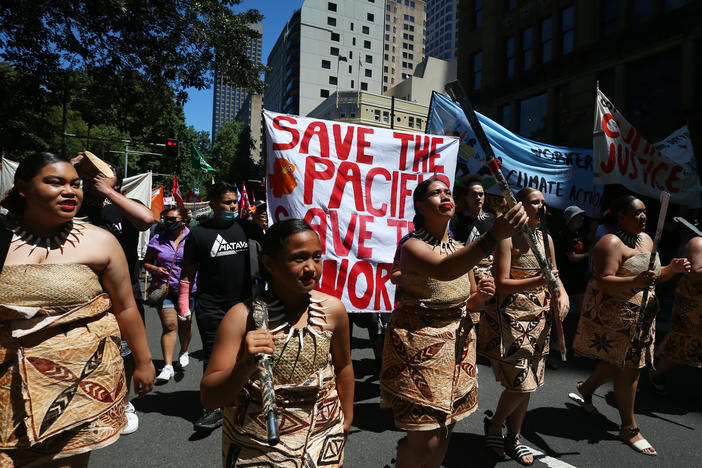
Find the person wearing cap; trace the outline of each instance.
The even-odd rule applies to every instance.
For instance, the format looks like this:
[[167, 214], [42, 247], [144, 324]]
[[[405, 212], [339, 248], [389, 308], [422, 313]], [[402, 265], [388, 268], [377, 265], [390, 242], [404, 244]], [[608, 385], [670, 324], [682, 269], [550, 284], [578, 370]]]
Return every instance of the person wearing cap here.
[[586, 212], [578, 206], [573, 205], [566, 208], [563, 213], [566, 229], [560, 231], [555, 240], [558, 265], [561, 265], [560, 272], [560, 277], [573, 299], [573, 303], [580, 313], [589, 274], [587, 262], [590, 256], [590, 245], [588, 241], [584, 224]]
[[267, 205], [265, 201], [260, 200], [255, 202], [254, 207], [254, 213], [253, 220], [265, 234], [268, 224], [267, 209]]

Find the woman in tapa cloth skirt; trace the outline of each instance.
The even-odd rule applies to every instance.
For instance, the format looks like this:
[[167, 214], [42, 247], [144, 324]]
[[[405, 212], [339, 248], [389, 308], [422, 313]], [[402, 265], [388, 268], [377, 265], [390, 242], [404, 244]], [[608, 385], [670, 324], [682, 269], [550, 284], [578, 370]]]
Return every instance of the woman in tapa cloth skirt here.
[[[321, 245], [316, 233], [304, 220], [288, 219], [272, 225], [267, 231], [262, 241], [261, 262], [268, 277], [270, 287], [263, 298], [268, 305], [269, 329], [257, 330], [254, 326], [250, 302], [238, 304], [228, 311], [219, 328], [211, 359], [201, 383], [202, 404], [207, 408], [224, 407], [222, 439], [222, 463], [225, 468], [240, 466], [272, 466], [286, 468], [338, 467], [343, 465], [345, 445], [353, 416], [354, 377], [350, 352], [349, 322], [345, 308], [338, 299], [314, 290], [321, 275]], [[272, 447], [268, 445], [266, 428], [262, 414], [262, 399], [258, 370], [254, 357], [258, 353], [273, 354], [272, 370], [279, 417], [280, 442]]]
[[114, 443], [126, 421], [122, 399], [126, 389], [123, 364], [120, 354], [120, 335], [124, 336], [136, 358], [134, 381], [136, 392], [142, 395], [152, 389], [155, 373], [143, 325], [134, 301], [125, 257], [115, 238], [104, 230], [73, 219], [82, 202], [81, 182], [73, 166], [49, 153], [39, 153], [26, 158], [17, 168], [14, 187], [1, 203], [10, 213], [0, 221], [0, 253], [11, 241], [0, 275], [0, 466], [88, 466], [90, 451]]
[[698, 368], [702, 367], [702, 237], [695, 237], [686, 244], [684, 255], [691, 263], [691, 271], [683, 276], [679, 281], [674, 296], [673, 312], [671, 326], [664, 340], [655, 352], [660, 359], [655, 369], [650, 370], [649, 377], [656, 390], [664, 391], [664, 376], [671, 370], [681, 365], [686, 365]]
[[610, 379], [614, 379], [614, 392], [621, 419], [620, 438], [635, 450], [646, 455], [657, 455], [656, 451], [641, 435], [634, 416], [634, 405], [640, 370], [647, 362], [652, 364], [655, 335], [655, 319], [647, 329], [641, 331], [641, 346], [635, 347], [633, 342], [641, 312], [644, 288], [650, 288], [644, 314], [657, 314], [658, 304], [653, 286], [658, 281], [667, 281], [677, 273], [689, 270], [691, 264], [684, 258], [674, 259], [669, 266], [661, 268], [657, 258], [653, 270], [648, 270], [649, 260], [654, 241], [644, 232], [647, 218], [645, 203], [630, 194], [615, 200], [610, 210], [609, 224], [617, 226], [615, 233], [607, 234], [600, 239], [592, 250], [593, 275], [588, 285], [573, 347], [575, 354], [600, 360], [593, 373], [586, 381], [577, 383], [577, 393], [572, 393], [568, 396], [590, 413], [596, 412], [591, 400], [594, 391]]
[[[500, 458], [506, 453], [520, 464], [531, 465], [534, 460], [532, 452], [520, 443], [519, 436], [532, 392], [544, 384], [545, 357], [549, 351], [549, 339], [552, 322], [550, 307], [551, 296], [535, 255], [521, 235], [517, 234], [500, 242], [495, 254], [493, 272], [497, 289], [496, 307], [487, 309], [480, 324], [480, 353], [489, 357], [496, 378], [504, 388], [492, 419], [485, 419], [486, 445]], [[544, 242], [550, 242], [551, 262], [555, 269], [556, 265], [552, 238], [548, 236], [544, 239], [538, 226], [545, 209], [545, 199], [541, 192], [532, 188], [525, 188], [516, 193], [516, 199], [522, 202], [529, 217], [529, 227], [536, 233], [537, 247], [544, 256]], [[569, 299], [565, 288], [559, 278], [557, 305], [560, 320], [564, 319], [569, 309]], [[505, 422], [507, 427], [507, 436], [502, 439], [502, 427]]]
[[396, 426], [407, 431], [407, 438], [398, 445], [397, 467], [439, 467], [444, 457], [454, 423], [472, 413], [477, 403], [475, 356], [475, 331], [467, 310], [481, 308], [485, 300], [494, 294], [494, 281], [486, 278], [476, 285], [472, 269], [482, 258], [493, 252], [498, 240], [511, 235], [526, 222], [526, 214], [519, 204], [496, 222], [491, 231], [478, 240], [464, 247], [453, 241], [448, 232], [448, 223], [456, 210], [449, 186], [438, 177], [432, 177], [418, 184], [413, 194], [415, 212], [414, 233], [400, 247], [397, 301], [398, 305], [392, 313], [386, 334], [380, 379], [381, 389], [381, 406], [392, 406]]

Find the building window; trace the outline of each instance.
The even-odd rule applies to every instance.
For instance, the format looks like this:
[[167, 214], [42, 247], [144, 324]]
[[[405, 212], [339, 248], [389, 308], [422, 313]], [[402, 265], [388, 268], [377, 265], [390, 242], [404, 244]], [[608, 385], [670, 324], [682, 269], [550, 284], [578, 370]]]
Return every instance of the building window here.
[[512, 77], [515, 73], [515, 40], [514, 36], [506, 38], [505, 44], [506, 66], [506, 73], [507, 77]]
[[371, 47], [371, 42], [367, 40], [364, 40], [364, 48], [366, 49], [370, 49]]
[[361, 82], [361, 86], [360, 87], [362, 91], [367, 91], [368, 88], [368, 84], [365, 82]]
[[330, 85], [337, 85], [338, 83], [337, 77], [335, 76], [329, 76], [329, 77], [328, 81]]
[[354, 29], [354, 24], [352, 21], [350, 24], [350, 31], [353, 31]]
[[339, 49], [336, 47], [330, 47], [330, 55], [334, 56], [338, 56], [339, 54]]
[[352, 45], [355, 46], [356, 44], [356, 39], [354, 36], [352, 39]]
[[349, 74], [352, 73], [352, 67], [350, 64], [348, 67], [348, 72]]
[[336, 26], [336, 18], [332, 17], [328, 17], [327, 20], [327, 24], [331, 26]]
[[418, 129], [424, 128], [423, 127], [423, 120], [418, 118], [416, 121], [416, 125]]
[[562, 54], [565, 55], [573, 52], [574, 46], [574, 7], [570, 5], [570, 7], [563, 9], [561, 13], [562, 19]]
[[504, 127], [509, 129], [510, 123], [510, 107], [509, 103], [504, 105], [500, 106], [499, 110], [500, 124]]
[[[365, 34], [369, 34], [370, 32], [370, 30], [368, 26], [362, 26], [362, 33]], [[388, 26], [387, 24], [386, 27]]]
[[619, 29], [619, 22], [621, 14], [621, 6], [620, 2], [614, 1], [602, 0], [600, 4], [601, 6], [601, 16], [602, 32], [605, 37], [615, 35]]
[[331, 67], [331, 62], [328, 60], [322, 60], [321, 67], [325, 69], [330, 69]]
[[474, 0], [473, 22], [473, 29], [480, 28], [483, 24], [483, 0]]
[[367, 19], [369, 22], [373, 22], [374, 20], [374, 14], [370, 13], [367, 13]]
[[364, 72], [366, 77], [372, 77], [372, 70], [370, 69], [365, 69]]
[[522, 55], [523, 69], [527, 70], [531, 69], [533, 64], [532, 61], [533, 52], [532, 45], [532, 29], [533, 28], [529, 27], [522, 30]]
[[353, 58], [353, 51], [349, 51], [349, 55], [348, 58], [351, 59]]
[[383, 122], [385, 123], [389, 123], [389, 112], [387, 111], [383, 111]]
[[342, 118], [346, 116], [346, 107], [342, 106], [341, 106], [339, 110], [339, 114]]
[[328, 10], [336, 12], [337, 10], [337, 4], [332, 2], [329, 2], [328, 5]]
[[365, 58], [365, 62], [368, 63], [373, 63], [373, 59], [372, 55], [366, 55]]
[[548, 101], [546, 92], [538, 95], [519, 101], [519, 126], [518, 133], [525, 138], [530, 138], [542, 141], [546, 140], [546, 136], [547, 102]]
[[541, 58], [543, 63], [551, 61], [552, 57], [552, 18], [550, 17], [541, 21]]
[[379, 109], [375, 109], [374, 112], [374, 120], [378, 122], [380, 122], [381, 115], [381, 111]]
[[386, 83], [388, 82], [388, 77], [386, 74], [383, 78], [383, 82]]
[[323, 89], [321, 89], [320, 92], [320, 97], [324, 98], [328, 98], [330, 93], [329, 94], [329, 90]]
[[331, 40], [334, 41], [339, 42], [340, 40], [340, 35], [341, 34], [332, 32], [331, 35]]
[[408, 126], [412, 128], [413, 126], [414, 128], [414, 118], [413, 116], [409, 116], [408, 119]]
[[473, 88], [476, 90], [481, 88], [482, 80], [482, 52], [476, 52], [472, 57], [472, 66]]

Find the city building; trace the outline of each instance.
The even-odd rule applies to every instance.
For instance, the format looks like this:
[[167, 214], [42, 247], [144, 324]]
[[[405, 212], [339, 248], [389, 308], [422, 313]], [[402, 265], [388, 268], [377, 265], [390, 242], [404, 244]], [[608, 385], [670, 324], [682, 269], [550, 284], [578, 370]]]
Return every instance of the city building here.
[[425, 0], [385, 0], [385, 15], [383, 53], [383, 92], [413, 74], [415, 68], [425, 56], [425, 47], [424, 49], [426, 15]]
[[328, 120], [342, 121], [351, 123], [418, 132], [424, 132], [428, 110], [428, 106], [415, 103], [396, 98], [373, 93], [354, 91], [340, 91], [332, 94], [307, 115], [307, 116]]
[[257, 165], [261, 165], [263, 150], [263, 96], [259, 94], [249, 94], [243, 104], [239, 112], [236, 117], [236, 121], [240, 122], [245, 126], [249, 127], [250, 137], [253, 143], [250, 154], [250, 158], [253, 163]]
[[[426, 28], [425, 55], [442, 59], [447, 60], [457, 57], [457, 48], [459, 35], [458, 31], [459, 23], [459, 0], [427, 0], [426, 5]], [[472, 6], [477, 9], [476, 14], [472, 15], [472, 18], [482, 21], [482, 11], [483, 0], [477, 0]]]
[[[213, 107], [212, 130], [211, 136], [213, 141], [220, 125], [225, 122], [234, 120], [248, 96], [248, 91], [242, 88], [235, 88], [227, 84], [227, 78], [216, 72], [215, 73], [215, 78], [213, 98]], [[249, 27], [258, 33], [258, 38], [248, 38], [247, 55], [254, 63], [259, 64], [262, 62], [261, 55], [263, 26], [259, 23], [255, 24], [250, 24]]]
[[464, 0], [461, 5], [458, 76], [476, 108], [520, 135], [545, 142], [587, 148], [591, 147], [596, 90], [597, 85], [641, 134], [651, 141], [658, 141], [687, 122], [696, 148], [702, 148], [702, 9], [702, 2], [687, 0], [600, 0], [596, 1], [548, 0], [494, 1]]
[[414, 74], [388, 90], [383, 94], [429, 107], [433, 91], [436, 91], [445, 94], [444, 88], [446, 83], [457, 80], [457, 61], [455, 58], [448, 61], [432, 57], [425, 57], [415, 68]]
[[301, 8], [294, 13], [281, 32], [269, 56], [267, 65], [272, 70], [264, 77], [267, 85], [263, 106], [268, 110], [305, 116], [337, 90], [354, 90], [380, 94], [382, 82], [384, 2], [380, 0], [305, 0]]

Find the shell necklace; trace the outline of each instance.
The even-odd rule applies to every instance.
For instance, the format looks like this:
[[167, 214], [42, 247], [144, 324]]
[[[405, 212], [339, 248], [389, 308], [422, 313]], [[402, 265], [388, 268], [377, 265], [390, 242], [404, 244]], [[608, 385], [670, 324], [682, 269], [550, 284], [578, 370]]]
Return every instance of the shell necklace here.
[[25, 245], [32, 245], [28, 255], [32, 254], [35, 249], [40, 248], [46, 249], [46, 257], [51, 250], [59, 249], [62, 255], [66, 241], [74, 246], [80, 242], [80, 236], [84, 236], [85, 224], [83, 220], [74, 218], [66, 223], [60, 232], [52, 236], [48, 236], [40, 235], [21, 223], [21, 219], [18, 219], [13, 216], [7, 216], [8, 223], [7, 227], [17, 238], [11, 241], [12, 244], [19, 242], [16, 246], [14, 251]]
[[633, 249], [637, 247], [641, 241], [641, 235], [639, 234], [634, 235], [624, 231], [622, 229], [618, 229], [614, 234], [621, 239], [624, 244]]
[[456, 246], [453, 238], [449, 236], [449, 242], [442, 242], [422, 227], [413, 231], [413, 237], [417, 238], [425, 242], [430, 245], [434, 248], [439, 247], [441, 252], [447, 254], [447, 255], [456, 251]]
[[[327, 323], [325, 319], [329, 316], [324, 311], [329, 308], [321, 305], [327, 299], [314, 299], [308, 293], [308, 323], [302, 328], [295, 328], [291, 326], [287, 320], [282, 323], [277, 327], [270, 330], [273, 333], [280, 331], [287, 327], [290, 327], [285, 340], [286, 345], [296, 333], [299, 339], [300, 349], [304, 349], [304, 336], [306, 332], [321, 338], [323, 337], [311, 326], [316, 325], [322, 327]], [[278, 314], [269, 318], [270, 322], [285, 320], [284, 305], [277, 299], [273, 297], [270, 302], [266, 301], [269, 312], [279, 312]]]

